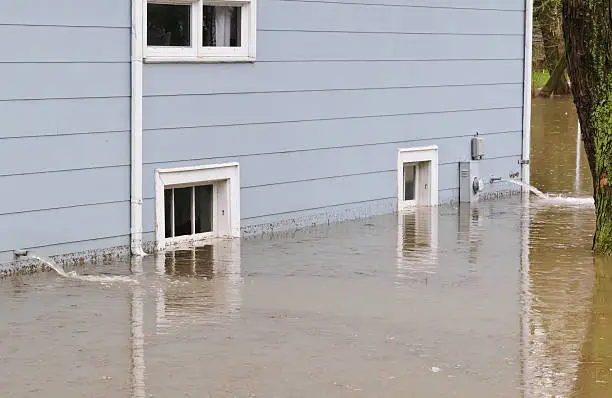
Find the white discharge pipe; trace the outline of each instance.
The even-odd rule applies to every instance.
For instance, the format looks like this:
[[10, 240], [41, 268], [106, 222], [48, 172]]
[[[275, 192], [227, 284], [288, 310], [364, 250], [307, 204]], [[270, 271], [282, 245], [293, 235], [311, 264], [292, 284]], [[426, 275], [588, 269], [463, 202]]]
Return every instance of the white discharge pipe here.
[[531, 128], [531, 106], [532, 76], [532, 54], [533, 32], [533, 0], [525, 0], [525, 24], [524, 57], [523, 112], [523, 120], [522, 125], [523, 129], [522, 144], [522, 149], [521, 170], [523, 183], [530, 184], [530, 150]]
[[141, 256], [146, 255], [142, 247], [142, 230], [143, 226], [142, 219], [143, 194], [142, 183], [142, 114], [143, 80], [143, 17], [143, 0], [132, 0], [131, 25], [131, 197], [130, 246], [132, 255]]

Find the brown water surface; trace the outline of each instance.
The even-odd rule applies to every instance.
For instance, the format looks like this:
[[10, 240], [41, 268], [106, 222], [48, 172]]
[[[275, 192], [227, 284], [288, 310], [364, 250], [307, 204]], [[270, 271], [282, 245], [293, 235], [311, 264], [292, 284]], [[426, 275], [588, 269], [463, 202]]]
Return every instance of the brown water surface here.
[[[612, 389], [612, 262], [602, 259], [594, 261], [590, 251], [593, 225], [593, 207], [515, 197], [461, 208], [441, 207], [294, 232], [168, 253], [138, 261], [77, 269], [81, 274], [131, 274], [141, 283], [100, 283], [62, 278], [51, 272], [0, 279], [0, 397], [560, 397], [611, 397]], [[589, 196], [590, 182], [583, 154], [576, 164], [576, 121], [571, 102], [565, 99], [534, 101], [532, 183], [543, 191]]]

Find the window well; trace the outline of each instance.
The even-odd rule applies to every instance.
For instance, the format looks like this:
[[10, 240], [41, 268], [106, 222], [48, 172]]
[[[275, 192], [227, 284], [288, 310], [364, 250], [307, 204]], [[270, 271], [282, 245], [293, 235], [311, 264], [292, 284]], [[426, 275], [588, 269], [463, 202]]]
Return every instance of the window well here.
[[175, 249], [187, 246], [200, 245], [214, 238], [229, 238], [240, 237], [240, 180], [238, 163], [226, 163], [155, 170], [155, 223], [156, 245], [157, 250], [163, 250], [167, 247]]
[[436, 206], [438, 203], [438, 157], [437, 146], [434, 145], [425, 147], [403, 148], [398, 149], [397, 160], [397, 198], [398, 210], [406, 209], [423, 206]]

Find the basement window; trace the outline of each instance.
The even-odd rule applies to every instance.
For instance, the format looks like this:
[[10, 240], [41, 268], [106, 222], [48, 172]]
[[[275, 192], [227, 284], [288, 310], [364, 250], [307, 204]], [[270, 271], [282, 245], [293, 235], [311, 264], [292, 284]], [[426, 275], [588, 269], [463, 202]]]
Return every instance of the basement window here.
[[403, 210], [409, 208], [420, 206], [436, 206], [438, 203], [438, 157], [437, 146], [429, 146], [427, 147], [403, 148], [398, 150], [397, 165], [397, 192], [398, 210]]
[[196, 244], [215, 238], [240, 236], [239, 191], [239, 171], [237, 163], [173, 169], [156, 169], [156, 246], [160, 250], [170, 247]]
[[182, 236], [194, 235], [204, 233], [209, 233], [213, 231], [213, 220], [214, 206], [213, 193], [215, 190], [215, 185], [209, 184], [190, 187], [174, 188], [168, 188], [164, 190], [165, 228], [165, 237], [170, 238]]
[[257, 0], [145, 0], [145, 15], [146, 37], [145, 60], [149, 62], [254, 62], [255, 56], [256, 17]]

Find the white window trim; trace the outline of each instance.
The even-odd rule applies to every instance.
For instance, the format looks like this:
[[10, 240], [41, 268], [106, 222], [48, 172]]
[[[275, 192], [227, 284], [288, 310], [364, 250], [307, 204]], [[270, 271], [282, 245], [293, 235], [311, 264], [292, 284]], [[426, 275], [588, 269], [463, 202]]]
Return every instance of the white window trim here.
[[[141, 0], [144, 2], [143, 23], [142, 29], [144, 38], [143, 43], [144, 62], [149, 63], [213, 63], [236, 62], [256, 62], [256, 46], [257, 0]], [[182, 48], [159, 46], [148, 46], [147, 31], [147, 8], [149, 3], [162, 4], [183, 4], [192, 6], [191, 15], [191, 48]], [[202, 31], [203, 5], [228, 6], [242, 6], [241, 19], [241, 47], [202, 47]]]
[[[414, 207], [417, 203], [417, 199], [408, 201], [404, 200], [404, 181], [403, 168], [405, 163], [413, 163], [430, 162], [429, 177], [429, 191], [428, 206], [438, 206], [438, 147], [435, 145], [422, 147], [404, 148], [398, 149], [397, 162], [397, 197], [398, 211]], [[415, 185], [420, 182], [415, 174]]]
[[[193, 29], [193, 26], [198, 26], [198, 0], [144, 0], [143, 25], [144, 35], [145, 39], [143, 43], [144, 49], [145, 59], [149, 57], [184, 58], [197, 57], [197, 52], [198, 34], [197, 29]], [[148, 28], [147, 13], [148, 4], [162, 4], [185, 5], [191, 5], [191, 39], [190, 37], [191, 47], [148, 46], [147, 43]]]
[[[169, 247], [192, 245], [209, 241], [215, 238], [240, 238], [240, 188], [239, 165], [236, 161], [232, 163], [218, 164], [190, 167], [163, 169], [156, 169], [155, 174], [155, 222], [156, 246], [157, 250], [163, 250]], [[213, 231], [205, 233], [169, 238], [165, 238], [165, 224], [164, 189], [213, 184]], [[221, 182], [226, 192], [219, 192], [218, 186]], [[220, 226], [222, 220], [225, 227]]]

